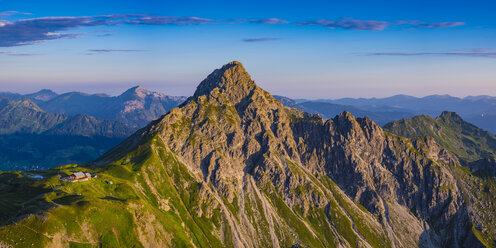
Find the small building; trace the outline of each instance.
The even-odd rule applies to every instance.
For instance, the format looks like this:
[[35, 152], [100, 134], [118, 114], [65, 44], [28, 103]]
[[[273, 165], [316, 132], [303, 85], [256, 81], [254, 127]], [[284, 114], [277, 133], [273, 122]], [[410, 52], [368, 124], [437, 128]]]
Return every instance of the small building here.
[[85, 173], [81, 172], [76, 172], [71, 175], [70, 176], [71, 179], [74, 180], [79, 180], [87, 177]]
[[90, 180], [92, 177], [92, 175], [90, 173], [76, 172], [67, 177], [61, 178], [61, 180], [63, 180], [71, 182], [77, 182]]

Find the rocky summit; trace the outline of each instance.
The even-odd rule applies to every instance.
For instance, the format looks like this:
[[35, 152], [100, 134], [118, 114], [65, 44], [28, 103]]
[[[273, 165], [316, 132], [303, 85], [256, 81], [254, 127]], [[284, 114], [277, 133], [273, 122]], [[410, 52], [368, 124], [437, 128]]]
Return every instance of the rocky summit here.
[[[494, 216], [495, 206], [485, 198], [484, 207], [476, 207], [479, 195], [474, 193], [477, 178], [455, 155], [441, 147], [431, 138], [408, 139], [388, 133], [368, 118], [356, 118], [347, 111], [329, 120], [284, 106], [269, 93], [257, 86], [240, 62], [231, 62], [216, 70], [200, 83], [194, 95], [159, 119], [151, 123], [91, 164], [64, 166], [38, 173], [43, 180], [23, 172], [7, 172], [0, 174], [0, 246], [27, 247], [302, 247], [473, 247], [495, 246], [493, 223], [484, 216]], [[98, 176], [84, 182], [68, 182], [59, 179], [78, 171]], [[493, 190], [488, 183], [488, 196]]]

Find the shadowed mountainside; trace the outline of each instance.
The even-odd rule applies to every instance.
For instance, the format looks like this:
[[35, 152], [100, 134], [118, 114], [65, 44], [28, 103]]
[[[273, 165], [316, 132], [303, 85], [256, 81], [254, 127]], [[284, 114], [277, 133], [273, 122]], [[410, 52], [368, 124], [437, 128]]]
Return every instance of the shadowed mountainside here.
[[63, 164], [89, 162], [100, 156], [106, 151], [120, 142], [134, 131], [123, 124], [115, 121], [99, 119], [86, 115], [69, 116], [50, 113], [43, 110], [30, 100], [12, 101], [0, 98], [0, 170], [8, 170], [45, 169]]

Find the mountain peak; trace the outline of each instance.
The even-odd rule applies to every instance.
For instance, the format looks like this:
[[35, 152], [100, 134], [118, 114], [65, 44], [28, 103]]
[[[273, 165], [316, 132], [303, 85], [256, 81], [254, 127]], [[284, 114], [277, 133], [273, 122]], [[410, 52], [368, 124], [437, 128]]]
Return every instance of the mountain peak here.
[[445, 121], [451, 120], [452, 121], [463, 121], [463, 120], [456, 112], [444, 111], [443, 111], [439, 117], [441, 119]]
[[251, 78], [251, 77], [246, 71], [244, 67], [241, 62], [235, 61], [226, 64], [219, 69], [214, 70], [209, 76], [200, 83], [195, 92], [193, 97], [196, 98], [203, 95], [209, 95], [216, 89], [220, 92], [225, 93], [234, 97], [245, 95], [256, 87], [255, 82]]
[[26, 108], [31, 109], [37, 112], [45, 112], [45, 111], [41, 109], [38, 105], [29, 99], [24, 99], [18, 103], [18, 106], [21, 106]]
[[26, 95], [28, 98], [40, 101], [48, 101], [58, 96], [58, 94], [49, 89], [43, 89], [39, 91], [34, 93], [28, 94]]
[[140, 98], [144, 98], [149, 92], [143, 89], [138, 85], [131, 88], [130, 88], [120, 95], [122, 97], [129, 97], [133, 98], [137, 97]]
[[137, 85], [129, 89], [130, 90], [137, 91], [141, 90], [141, 89], [140, 85]]
[[124, 92], [124, 95], [127, 91], [128, 92], [132, 93], [141, 91], [143, 89], [138, 85], [135, 86], [130, 88]]
[[49, 89], [42, 89], [39, 91], [35, 93], [42, 93], [47, 94], [45, 93], [52, 94], [57, 94], [55, 92]]
[[223, 68], [225, 67], [230, 68], [228, 67], [240, 66], [244, 68], [241, 62], [237, 61], [232, 61], [228, 63], [223, 66]]

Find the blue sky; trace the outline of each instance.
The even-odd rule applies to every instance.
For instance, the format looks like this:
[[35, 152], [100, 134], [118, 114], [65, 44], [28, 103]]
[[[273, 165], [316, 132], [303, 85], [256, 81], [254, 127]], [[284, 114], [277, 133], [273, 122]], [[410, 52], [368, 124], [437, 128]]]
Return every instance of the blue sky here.
[[258, 84], [272, 93], [302, 98], [381, 97], [399, 94], [421, 96], [433, 94], [449, 94], [457, 96], [478, 95], [496, 95], [496, 18], [493, 17], [496, 4], [492, 1], [228, 1], [65, 1], [0, 0], [0, 91], [31, 92], [44, 88], [50, 88], [58, 92], [79, 91], [117, 94], [134, 85], [174, 95], [188, 95], [193, 93], [197, 84], [213, 70], [232, 60], [240, 60]]

